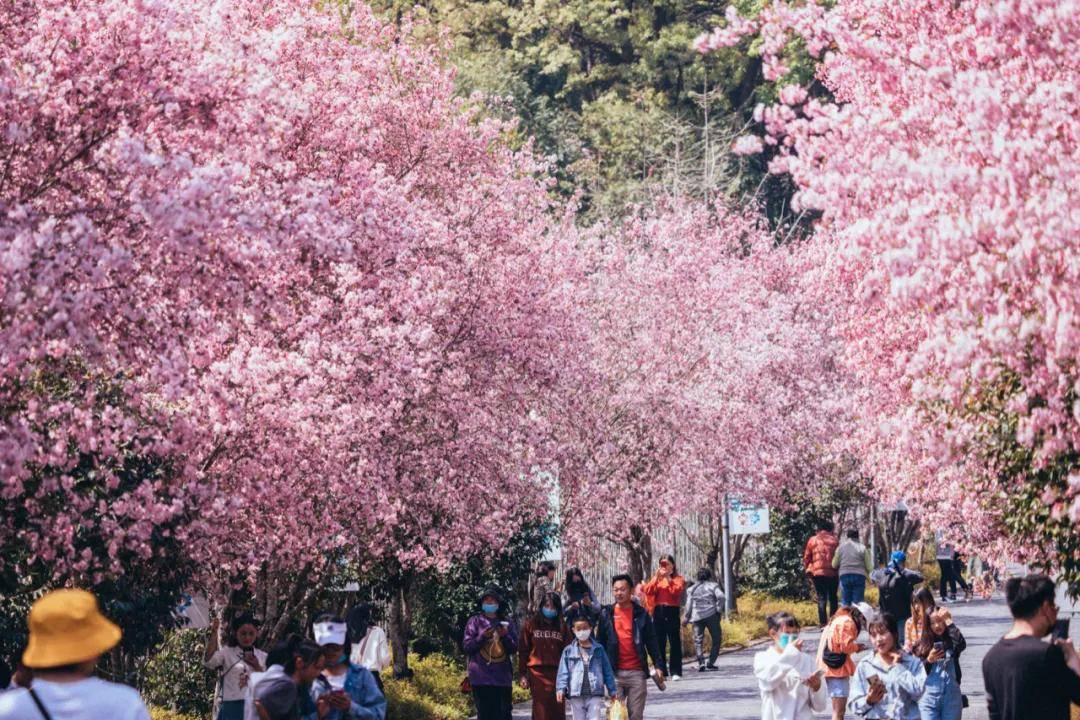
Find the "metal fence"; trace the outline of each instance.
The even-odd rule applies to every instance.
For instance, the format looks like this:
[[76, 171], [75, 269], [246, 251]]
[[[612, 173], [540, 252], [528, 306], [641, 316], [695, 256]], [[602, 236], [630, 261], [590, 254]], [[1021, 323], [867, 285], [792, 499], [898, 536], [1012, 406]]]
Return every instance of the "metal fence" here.
[[[567, 567], [575, 566], [579, 567], [598, 600], [605, 604], [613, 602], [611, 587], [611, 577], [629, 571], [627, 551], [623, 546], [605, 539], [597, 539], [594, 545], [576, 552], [570, 564], [565, 559], [557, 560], [557, 578], [562, 581]], [[708, 527], [708, 516], [685, 516], [650, 532], [654, 565], [660, 555], [669, 554], [673, 555], [680, 573], [690, 582], [699, 567], [706, 564], [705, 557], [698, 544], [691, 541], [691, 537], [701, 537]]]

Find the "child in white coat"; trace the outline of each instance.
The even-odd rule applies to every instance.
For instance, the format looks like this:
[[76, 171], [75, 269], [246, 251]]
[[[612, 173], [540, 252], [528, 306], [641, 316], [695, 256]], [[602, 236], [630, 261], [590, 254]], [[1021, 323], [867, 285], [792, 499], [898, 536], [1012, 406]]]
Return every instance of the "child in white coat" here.
[[798, 638], [799, 626], [795, 617], [787, 612], [781, 611], [766, 617], [768, 633], [773, 642], [768, 648], [754, 655], [754, 672], [762, 698], [762, 720], [812, 720], [814, 712], [823, 712], [829, 704], [824, 682], [814, 656], [802, 651], [803, 641]]

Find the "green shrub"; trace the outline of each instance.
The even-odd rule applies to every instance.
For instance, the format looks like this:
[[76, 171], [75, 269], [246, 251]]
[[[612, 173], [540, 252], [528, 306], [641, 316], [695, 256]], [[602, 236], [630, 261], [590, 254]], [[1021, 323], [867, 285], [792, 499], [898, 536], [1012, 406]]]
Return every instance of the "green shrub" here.
[[[150, 653], [139, 675], [139, 688], [146, 702], [161, 711], [176, 711], [176, 720], [185, 715], [204, 718], [211, 716], [215, 674], [204, 667], [202, 659], [206, 638], [206, 630], [179, 629], [170, 632], [163, 643]], [[162, 715], [162, 719], [173, 720], [171, 716]]]
[[182, 713], [172, 710], [150, 705], [149, 709], [151, 720], [201, 720], [200, 716]]
[[[388, 704], [387, 720], [465, 720], [475, 713], [471, 695], [460, 692], [460, 685], [466, 674], [464, 661], [437, 653], [422, 658], [410, 654], [409, 665], [415, 674], [411, 681], [384, 679], [385, 691]], [[529, 691], [514, 685], [514, 703], [530, 700]]]

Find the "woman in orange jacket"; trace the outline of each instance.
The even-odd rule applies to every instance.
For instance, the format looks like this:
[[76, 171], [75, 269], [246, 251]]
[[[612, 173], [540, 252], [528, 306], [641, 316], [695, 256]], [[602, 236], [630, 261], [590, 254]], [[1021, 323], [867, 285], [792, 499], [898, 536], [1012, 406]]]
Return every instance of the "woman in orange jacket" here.
[[856, 642], [859, 635], [876, 616], [876, 611], [866, 602], [840, 608], [834, 615], [823, 632], [818, 651], [818, 666], [824, 673], [828, 694], [831, 700], [833, 720], [843, 720], [845, 714], [850, 687], [850, 679], [855, 673], [855, 664], [851, 655], [868, 649], [866, 645]]
[[653, 618], [662, 659], [666, 654], [666, 647], [669, 640], [671, 645], [670, 661], [667, 669], [672, 681], [680, 681], [682, 672], [682, 654], [680, 620], [680, 610], [686, 586], [685, 579], [678, 574], [673, 555], [663, 555], [660, 559], [658, 568], [651, 579], [644, 584], [643, 592], [648, 602], [653, 605]]

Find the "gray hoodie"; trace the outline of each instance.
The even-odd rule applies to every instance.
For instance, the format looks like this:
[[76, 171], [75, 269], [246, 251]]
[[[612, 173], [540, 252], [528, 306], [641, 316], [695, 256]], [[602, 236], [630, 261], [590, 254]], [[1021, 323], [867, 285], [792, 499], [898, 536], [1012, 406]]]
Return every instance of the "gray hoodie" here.
[[723, 610], [725, 594], [716, 582], [710, 580], [696, 583], [687, 591], [687, 605], [684, 617], [685, 622], [694, 622], [712, 617]]

